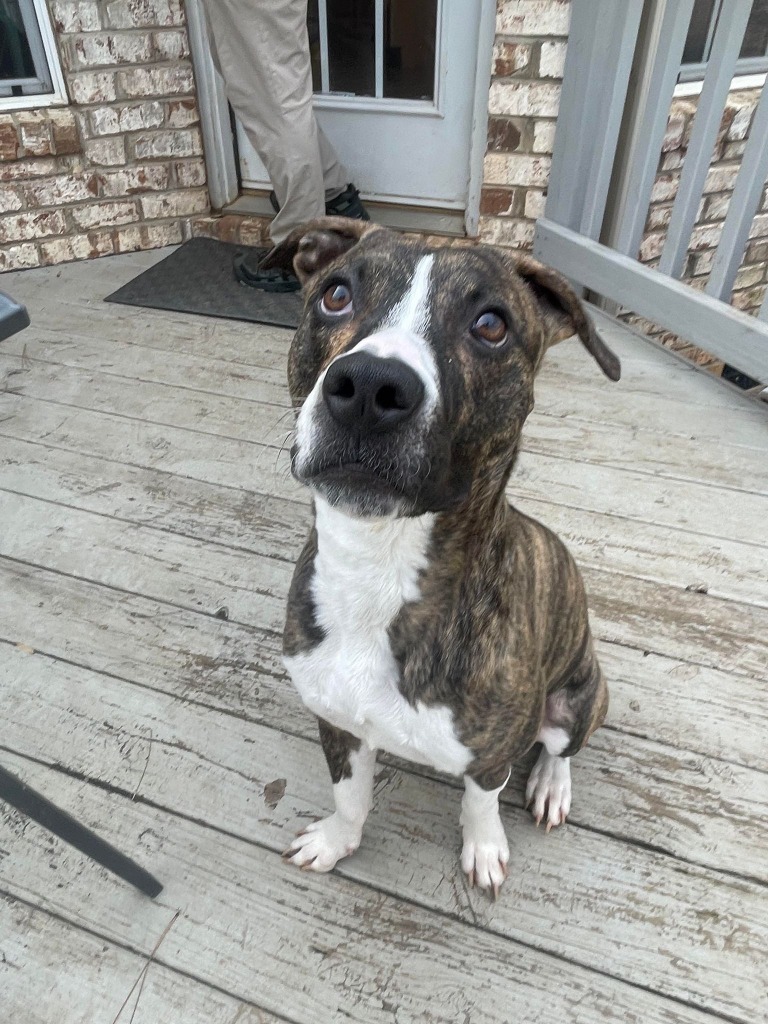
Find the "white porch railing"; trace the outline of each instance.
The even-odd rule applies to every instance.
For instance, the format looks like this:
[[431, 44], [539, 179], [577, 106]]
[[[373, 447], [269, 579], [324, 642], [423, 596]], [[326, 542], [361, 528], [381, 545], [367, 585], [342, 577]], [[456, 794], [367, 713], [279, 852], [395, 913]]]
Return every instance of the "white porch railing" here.
[[728, 0], [728, 17], [719, 19], [658, 270], [646, 267], [637, 258], [695, 0], [573, 0], [571, 25], [545, 217], [538, 222], [533, 252], [587, 289], [683, 337], [764, 383], [768, 383], [768, 297], [756, 318], [727, 304], [768, 174], [768, 87], [764, 85], [704, 294], [680, 281], [718, 132], [753, 0]]

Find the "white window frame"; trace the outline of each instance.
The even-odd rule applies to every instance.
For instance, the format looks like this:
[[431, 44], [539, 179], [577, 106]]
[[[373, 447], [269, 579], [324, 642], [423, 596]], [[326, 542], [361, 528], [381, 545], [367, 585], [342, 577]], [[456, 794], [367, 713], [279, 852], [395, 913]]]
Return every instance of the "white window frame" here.
[[[38, 77], [39, 81], [45, 82], [50, 81], [50, 90], [44, 93], [13, 96], [0, 96], [0, 111], [22, 110], [68, 104], [68, 100], [65, 83], [62, 72], [53, 28], [45, 0], [26, 0], [27, 13], [34, 16], [39, 34], [39, 38], [33, 37], [35, 32], [28, 29], [29, 42], [36, 68], [43, 59], [46, 65], [47, 75], [45, 79]], [[24, 6], [26, 1], [21, 0], [20, 6]]]
[[[686, 85], [699, 86], [688, 92], [675, 90], [675, 95], [693, 95], [701, 91], [701, 85], [706, 71], [708, 60], [682, 64], [678, 80], [678, 90]], [[744, 79], [753, 79], [768, 72], [768, 51], [764, 56], [739, 58], [736, 63], [736, 75], [734, 82]], [[709, 51], [717, 22], [722, 12], [725, 0], [718, 0], [712, 12], [707, 39], [705, 43], [705, 52]], [[734, 86], [734, 88], [746, 88], [750, 86]]]

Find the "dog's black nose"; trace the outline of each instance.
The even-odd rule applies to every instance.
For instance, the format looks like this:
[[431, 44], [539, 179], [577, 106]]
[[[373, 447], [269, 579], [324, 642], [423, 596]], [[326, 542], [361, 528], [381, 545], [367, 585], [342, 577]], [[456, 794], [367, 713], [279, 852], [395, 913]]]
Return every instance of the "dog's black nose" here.
[[424, 386], [419, 376], [403, 362], [397, 359], [376, 357], [366, 352], [358, 352], [339, 358], [331, 364], [324, 379], [322, 389], [325, 402], [333, 418], [342, 425], [363, 434], [389, 431], [411, 417], [423, 402]]

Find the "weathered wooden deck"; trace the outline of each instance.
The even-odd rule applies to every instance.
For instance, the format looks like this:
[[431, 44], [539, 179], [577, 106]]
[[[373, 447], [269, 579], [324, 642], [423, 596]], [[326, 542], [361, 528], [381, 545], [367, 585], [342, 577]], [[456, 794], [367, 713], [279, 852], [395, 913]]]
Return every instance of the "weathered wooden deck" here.
[[[279, 653], [283, 600], [307, 522], [306, 496], [289, 479], [281, 446], [291, 423], [283, 374], [290, 332], [103, 304], [100, 298], [163, 255], [150, 253], [6, 276], [1, 284], [28, 304], [34, 325], [0, 348], [0, 605], [0, 760], [146, 865], [167, 887], [153, 903], [7, 808], [0, 822], [0, 1018], [14, 1024], [260, 1024], [267, 1022], [406, 1024], [701, 1024], [766, 1021], [768, 962], [768, 410], [616, 327], [607, 331], [625, 366], [622, 384], [609, 385], [572, 341], [550, 354], [512, 491], [519, 505], [562, 533], [583, 566], [600, 653], [613, 693], [608, 723], [574, 762], [574, 805], [568, 826], [546, 836], [522, 809], [522, 775], [512, 777], [504, 814], [512, 848], [511, 876], [497, 905], [464, 886], [458, 863], [460, 790], [422, 770], [382, 764], [375, 805], [360, 852], [327, 877], [297, 872], [278, 856], [298, 825], [329, 807], [330, 788], [312, 720], [284, 678]], [[117, 1015], [170, 922], [146, 975]]]

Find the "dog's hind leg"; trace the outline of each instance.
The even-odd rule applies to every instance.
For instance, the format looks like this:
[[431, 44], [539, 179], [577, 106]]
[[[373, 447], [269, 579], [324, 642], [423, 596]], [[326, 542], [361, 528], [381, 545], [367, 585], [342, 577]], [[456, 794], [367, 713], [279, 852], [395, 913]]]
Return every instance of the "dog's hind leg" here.
[[461, 866], [468, 878], [470, 886], [477, 885], [480, 889], [491, 891], [495, 900], [507, 874], [507, 865], [509, 858], [509, 845], [499, 813], [499, 796], [510, 776], [497, 789], [484, 789], [469, 775], [464, 775], [465, 788], [460, 819], [463, 831], [463, 845], [461, 857]]
[[325, 872], [331, 871], [339, 860], [353, 853], [360, 844], [363, 826], [372, 806], [376, 752], [352, 735], [319, 720], [319, 728], [322, 745], [332, 777], [335, 812], [326, 818], [313, 823], [300, 832], [283, 855], [288, 861], [306, 870]]
[[564, 823], [570, 810], [571, 800], [570, 757], [584, 745], [591, 734], [604, 720], [608, 702], [607, 686], [593, 651], [591, 641], [588, 636], [581, 662], [565, 684], [547, 696], [544, 719], [537, 737], [543, 748], [529, 778], [526, 789], [526, 805], [530, 807], [537, 825], [546, 817], [546, 830]]
[[544, 724], [537, 738], [543, 744], [543, 748], [529, 777], [526, 789], [526, 805], [530, 807], [538, 827], [546, 813], [546, 830], [565, 822], [571, 803], [571, 787], [570, 758], [560, 756], [570, 743], [570, 738], [564, 729]]

